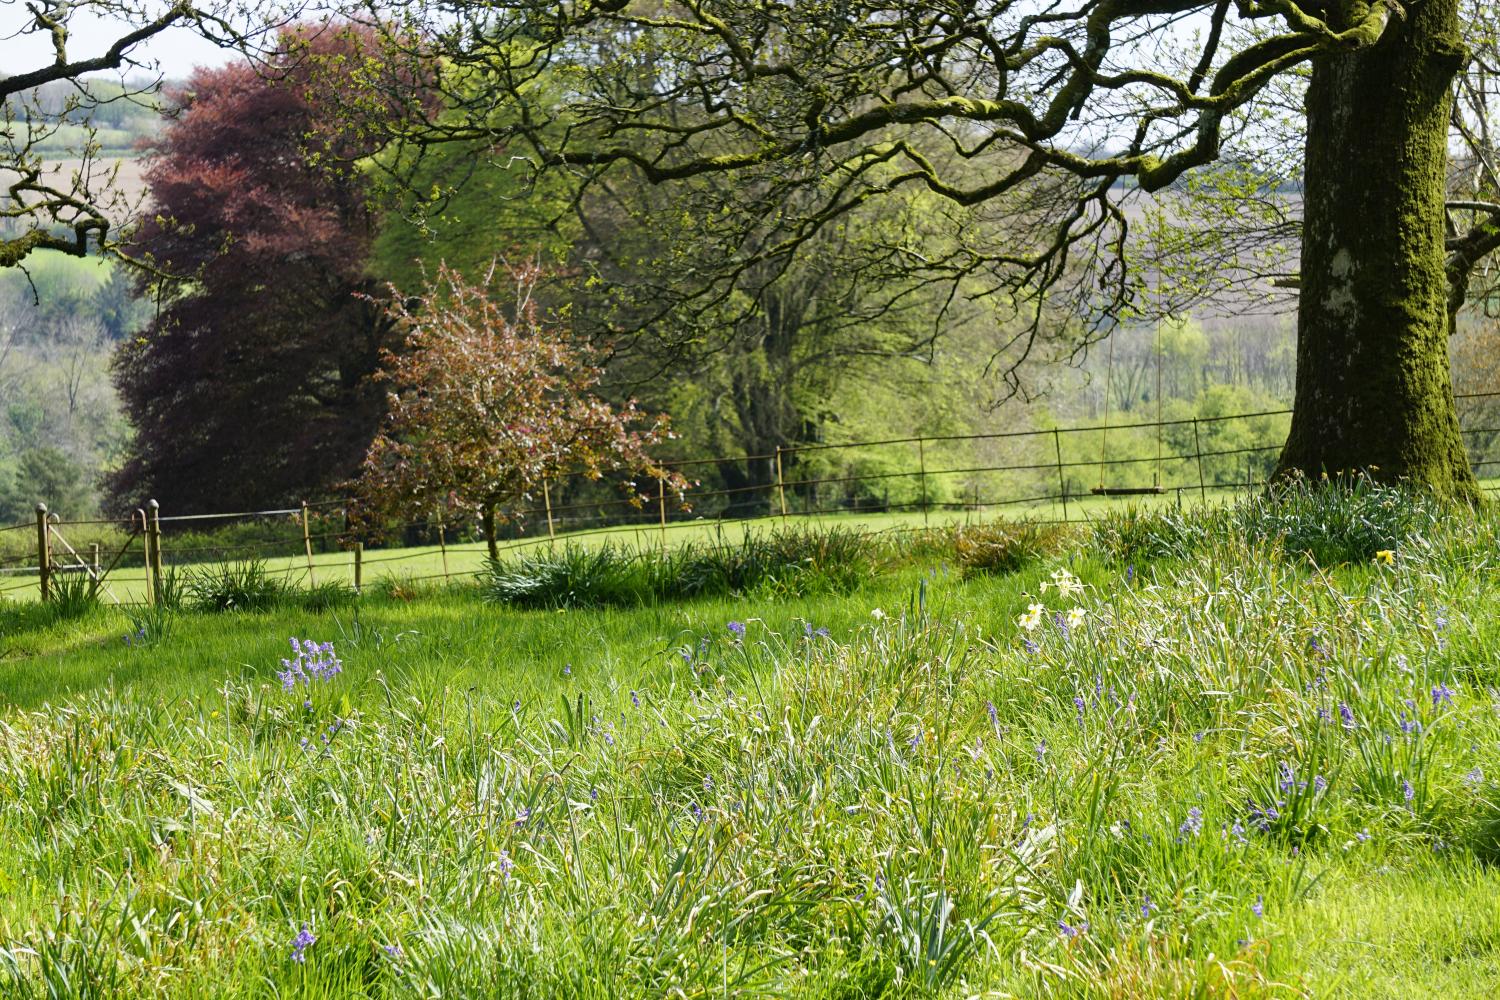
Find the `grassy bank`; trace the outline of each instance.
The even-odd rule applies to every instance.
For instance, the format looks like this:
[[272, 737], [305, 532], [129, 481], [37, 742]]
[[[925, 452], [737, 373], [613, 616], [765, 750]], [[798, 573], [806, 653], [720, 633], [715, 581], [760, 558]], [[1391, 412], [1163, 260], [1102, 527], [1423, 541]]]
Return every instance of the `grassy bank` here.
[[[1066, 537], [977, 534], [904, 550], [873, 545], [872, 572], [668, 601], [634, 590], [626, 600], [525, 610], [478, 586], [371, 594], [338, 609], [168, 615], [145, 623], [104, 607], [66, 617], [14, 608], [0, 625], [0, 885], [0, 983], [6, 996], [451, 997], [1483, 996], [1500, 987], [1500, 722], [1496, 710], [1496, 521], [1378, 491], [1179, 517], [1121, 516]], [[333, 645], [310, 655], [288, 673], [291, 635]]]

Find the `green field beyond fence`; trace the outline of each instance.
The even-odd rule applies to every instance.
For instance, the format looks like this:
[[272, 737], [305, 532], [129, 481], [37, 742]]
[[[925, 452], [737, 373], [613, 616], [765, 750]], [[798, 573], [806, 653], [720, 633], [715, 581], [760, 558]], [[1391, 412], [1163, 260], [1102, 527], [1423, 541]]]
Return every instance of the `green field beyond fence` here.
[[[1085, 522], [1126, 506], [1146, 507], [1218, 504], [1264, 486], [1286, 432], [1290, 411], [1280, 410], [1166, 421], [810, 445], [779, 450], [774, 454], [678, 463], [686, 477], [720, 461], [760, 461], [776, 475], [762, 484], [734, 489], [692, 489], [681, 506], [664, 495], [642, 505], [583, 481], [552, 483], [545, 505], [511, 512], [510, 537], [499, 543], [503, 559], [542, 546], [620, 546], [634, 551], [706, 540], [738, 543], [749, 532], [799, 526], [841, 526], [870, 533], [967, 524], [998, 517], [1049, 522]], [[380, 547], [353, 544], [345, 529], [344, 502], [331, 501], [282, 510], [211, 514], [144, 508], [128, 519], [72, 521], [47, 516], [45, 530], [32, 523], [0, 527], [0, 600], [35, 600], [43, 593], [39, 567], [44, 556], [53, 584], [78, 576], [94, 582], [107, 603], [134, 604], [152, 600], [153, 560], [168, 588], [215, 564], [254, 562], [289, 587], [431, 581], [471, 576], [485, 565], [488, 549], [475, 525], [444, 523], [439, 512], [417, 512]], [[1481, 475], [1500, 469], [1500, 391], [1459, 396], [1471, 460]]]

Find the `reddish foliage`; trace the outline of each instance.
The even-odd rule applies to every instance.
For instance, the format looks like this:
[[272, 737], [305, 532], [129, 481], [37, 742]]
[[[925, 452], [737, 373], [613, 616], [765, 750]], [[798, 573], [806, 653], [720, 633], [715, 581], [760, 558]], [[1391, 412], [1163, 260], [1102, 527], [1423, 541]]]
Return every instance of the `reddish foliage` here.
[[[595, 479], [616, 471], [662, 481], [678, 497], [687, 483], [652, 459], [647, 449], [669, 436], [666, 417], [643, 414], [633, 401], [617, 408], [595, 394], [602, 372], [588, 348], [569, 343], [561, 332], [541, 322], [531, 292], [540, 274], [534, 267], [508, 269], [515, 304], [505, 307], [482, 285], [471, 284], [453, 270], [443, 266], [421, 295], [409, 300], [392, 294], [389, 315], [407, 334], [402, 353], [388, 353], [386, 374], [396, 389], [388, 397], [388, 425], [370, 447], [357, 491], [365, 500], [364, 518], [400, 517], [441, 505], [478, 515], [492, 540], [496, 510], [540, 504], [543, 482], [576, 473]], [[647, 493], [635, 482], [626, 482], [637, 502], [656, 499], [656, 485]]]
[[369, 295], [375, 286], [364, 269], [376, 223], [364, 180], [351, 161], [374, 150], [368, 133], [327, 112], [338, 88], [358, 91], [371, 58], [359, 32], [289, 28], [269, 66], [242, 64], [197, 71], [177, 97], [183, 108], [149, 151], [148, 177], [153, 200], [134, 237], [133, 251], [181, 280], [143, 283], [142, 290], [162, 307], [146, 335], [123, 346], [115, 362], [116, 381], [137, 434], [134, 453], [110, 483], [116, 506], [133, 507], [152, 494], [177, 511], [274, 506], [319, 492], [355, 473], [382, 415], [383, 390], [371, 379], [395, 330]]

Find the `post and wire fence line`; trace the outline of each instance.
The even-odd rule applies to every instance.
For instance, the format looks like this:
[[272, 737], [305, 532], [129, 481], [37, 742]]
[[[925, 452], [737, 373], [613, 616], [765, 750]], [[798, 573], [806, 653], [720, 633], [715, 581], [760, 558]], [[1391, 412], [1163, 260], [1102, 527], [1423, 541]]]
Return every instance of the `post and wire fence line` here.
[[[799, 519], [860, 518], [897, 530], [965, 522], [988, 513], [1049, 522], [1087, 522], [1129, 497], [1133, 502], [1182, 504], [1264, 487], [1284, 441], [1290, 409], [971, 434], [916, 435], [867, 441], [793, 443], [763, 453], [663, 463], [692, 482], [695, 474], [737, 470], [720, 488], [691, 487], [679, 498], [659, 480], [653, 490], [610, 496], [607, 484], [561, 478], [541, 484], [541, 505], [508, 511], [504, 537], [496, 540], [503, 556], [543, 545], [579, 542], [595, 537], [666, 547], [670, 535], [685, 529], [790, 524]], [[440, 509], [416, 512], [410, 521], [383, 526], [381, 545], [349, 531], [349, 500], [331, 499], [275, 509], [221, 513], [164, 513], [154, 498], [125, 517], [65, 520], [38, 502], [34, 520], [0, 527], [0, 599], [54, 598], [72, 587], [121, 605], [163, 602], [181, 582], [176, 571], [214, 563], [264, 563], [292, 584], [365, 586], [373, 573], [404, 583], [468, 576], [482, 566], [489, 546], [476, 524], [452, 524]], [[1463, 431], [1477, 475], [1500, 474], [1500, 396], [1499, 392], [1460, 394], [1461, 413], [1478, 410]]]

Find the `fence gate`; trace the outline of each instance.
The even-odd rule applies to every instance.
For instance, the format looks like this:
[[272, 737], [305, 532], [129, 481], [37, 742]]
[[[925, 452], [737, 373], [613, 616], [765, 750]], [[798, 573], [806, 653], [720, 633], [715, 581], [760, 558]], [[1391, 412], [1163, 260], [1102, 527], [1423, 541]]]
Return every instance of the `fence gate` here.
[[80, 525], [104, 523], [91, 521], [62, 522], [55, 513], [49, 513], [44, 503], [37, 504], [37, 569], [41, 599], [45, 601], [52, 597], [60, 578], [67, 575], [86, 577], [88, 594], [91, 599], [101, 594], [107, 596], [116, 604], [124, 603], [107, 584], [107, 577], [117, 566], [138, 537], [146, 538], [147, 520], [143, 510], [131, 517], [124, 541], [112, 555], [106, 554], [98, 543], [89, 544], [84, 553], [70, 543], [62, 529]]

